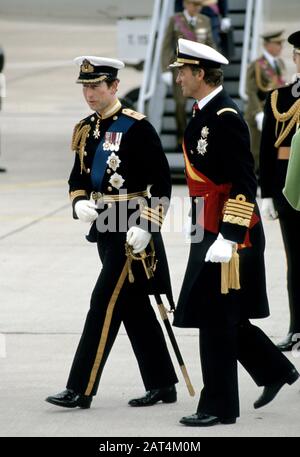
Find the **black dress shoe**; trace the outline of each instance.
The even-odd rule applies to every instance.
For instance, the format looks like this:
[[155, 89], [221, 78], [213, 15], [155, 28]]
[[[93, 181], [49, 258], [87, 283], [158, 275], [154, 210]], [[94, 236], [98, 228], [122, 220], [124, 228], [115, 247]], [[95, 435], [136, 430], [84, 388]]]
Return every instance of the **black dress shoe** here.
[[160, 401], [167, 403], [172, 403], [177, 401], [177, 395], [175, 385], [167, 388], [157, 389], [153, 389], [146, 392], [146, 395], [140, 398], [133, 399], [128, 402], [129, 405], [134, 407], [145, 406], [151, 406], [155, 404]]
[[86, 409], [90, 407], [92, 400], [93, 396], [87, 396], [82, 394], [78, 394], [70, 389], [66, 390], [53, 396], [47, 397], [45, 401], [58, 406], [69, 408], [73, 408], [78, 407]]
[[188, 416], [181, 418], [180, 423], [189, 426], [201, 426], [199, 427], [211, 426], [215, 425], [219, 423], [226, 424], [233, 424], [237, 421], [235, 417], [231, 418], [221, 418], [203, 413], [197, 413], [190, 416]]
[[292, 340], [293, 335], [298, 332], [289, 332], [286, 338], [282, 341], [277, 344], [278, 349], [283, 352], [290, 351], [291, 351], [297, 342], [297, 340]]
[[276, 383], [275, 383], [265, 386], [263, 392], [259, 398], [255, 401], [253, 406], [256, 409], [266, 405], [267, 404], [272, 401], [279, 391], [283, 386], [286, 383], [290, 385], [294, 383], [299, 377], [299, 374], [295, 368], [293, 368], [285, 379]]

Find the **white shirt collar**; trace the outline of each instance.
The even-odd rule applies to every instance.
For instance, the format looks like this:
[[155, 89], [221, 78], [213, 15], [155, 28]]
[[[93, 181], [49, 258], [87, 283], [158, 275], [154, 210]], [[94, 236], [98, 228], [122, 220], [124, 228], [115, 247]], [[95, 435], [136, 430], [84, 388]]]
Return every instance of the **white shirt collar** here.
[[200, 110], [210, 101], [219, 93], [223, 90], [223, 86], [221, 85], [214, 90], [208, 95], [199, 101], [198, 100], [198, 105]]
[[187, 10], [184, 10], [183, 13], [188, 23], [193, 22], [191, 23], [196, 24], [197, 16], [193, 16], [193, 17], [188, 14]]
[[275, 60], [277, 63], [277, 58], [276, 58], [269, 53], [265, 48], [263, 51], [263, 54], [265, 58], [266, 58], [270, 65], [274, 68], [275, 66]]

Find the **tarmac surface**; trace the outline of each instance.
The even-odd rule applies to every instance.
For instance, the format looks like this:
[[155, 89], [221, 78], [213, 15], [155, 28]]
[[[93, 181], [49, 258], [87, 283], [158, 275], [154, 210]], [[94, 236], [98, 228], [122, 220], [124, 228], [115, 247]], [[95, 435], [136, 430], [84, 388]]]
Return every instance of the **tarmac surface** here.
[[[74, 57], [81, 54], [116, 55], [115, 26], [81, 26], [25, 23], [0, 20], [0, 41], [6, 53], [7, 94], [1, 114], [1, 147], [0, 166], [7, 167], [7, 173], [0, 173], [0, 367], [0, 437], [52, 437], [56, 436], [135, 437], [285, 437], [300, 436], [300, 382], [284, 387], [273, 402], [260, 410], [253, 410], [253, 403], [261, 392], [241, 366], [239, 371], [241, 416], [235, 425], [220, 425], [204, 429], [184, 427], [178, 422], [181, 417], [195, 412], [202, 384], [198, 348], [198, 331], [175, 329], [175, 333], [196, 392], [196, 398], [189, 397], [179, 369], [178, 402], [170, 405], [159, 404], [149, 408], [132, 408], [127, 405], [128, 400], [144, 392], [139, 372], [125, 331], [122, 327], [105, 368], [98, 393], [90, 410], [66, 410], [44, 403], [44, 397], [63, 390], [89, 305], [89, 298], [100, 267], [95, 247], [84, 240], [86, 225], [72, 219], [68, 197], [67, 180], [73, 160], [70, 141], [74, 124], [88, 114], [81, 95], [80, 87], [74, 83], [78, 72], [71, 62]], [[288, 326], [285, 260], [278, 222], [264, 222], [267, 239], [266, 262], [271, 317], [256, 322], [276, 342], [286, 335]], [[181, 232], [181, 212], [170, 211], [169, 218], [176, 222], [176, 230], [163, 230], [170, 266], [175, 298], [179, 293], [189, 249]], [[121, 96], [140, 82], [141, 74], [132, 69], [126, 69], [121, 76]], [[187, 195], [186, 186], [174, 185], [173, 195], [178, 201]], [[300, 371], [300, 358], [288, 352], [289, 357]], [[98, 39], [104, 35], [107, 39]]]

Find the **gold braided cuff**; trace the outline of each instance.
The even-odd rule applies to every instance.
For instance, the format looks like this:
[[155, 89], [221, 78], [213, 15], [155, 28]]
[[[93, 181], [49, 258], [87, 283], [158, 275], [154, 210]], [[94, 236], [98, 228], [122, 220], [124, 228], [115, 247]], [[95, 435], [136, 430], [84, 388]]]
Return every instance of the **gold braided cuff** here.
[[87, 197], [87, 192], [84, 190], [75, 190], [77, 191], [70, 192], [70, 198], [72, 203], [74, 199], [78, 197], [86, 197], [87, 199], [88, 195]]
[[226, 222], [242, 226], [249, 227], [254, 209], [254, 204], [246, 201], [246, 197], [242, 194], [238, 194], [235, 199], [228, 199], [225, 205], [224, 215], [223, 218], [223, 222]]
[[160, 227], [162, 226], [164, 218], [164, 208], [160, 205], [154, 209], [150, 208], [151, 207], [145, 206], [143, 210], [140, 217], [151, 222], [156, 224]]

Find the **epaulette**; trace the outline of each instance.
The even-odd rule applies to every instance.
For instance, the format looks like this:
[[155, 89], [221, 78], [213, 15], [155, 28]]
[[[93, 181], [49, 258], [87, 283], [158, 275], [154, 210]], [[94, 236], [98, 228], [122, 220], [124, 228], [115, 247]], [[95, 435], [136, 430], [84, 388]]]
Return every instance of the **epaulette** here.
[[143, 114], [133, 110], [127, 108], [123, 108], [125, 109], [122, 109], [122, 113], [137, 120], [141, 120], [145, 118], [147, 116]]
[[218, 111], [217, 114], [218, 116], [224, 113], [225, 112], [233, 112], [234, 114], [238, 114], [238, 111], [232, 108], [228, 107], [229, 108], [224, 108]]

